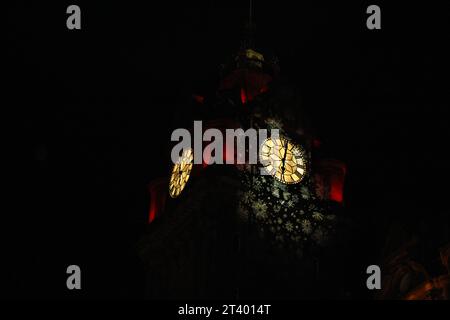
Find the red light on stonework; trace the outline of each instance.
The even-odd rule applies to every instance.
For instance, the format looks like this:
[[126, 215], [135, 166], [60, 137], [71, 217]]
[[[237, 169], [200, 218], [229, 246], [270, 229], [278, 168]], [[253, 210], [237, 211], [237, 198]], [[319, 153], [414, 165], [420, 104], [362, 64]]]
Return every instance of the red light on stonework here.
[[247, 102], [247, 96], [245, 91], [244, 88], [241, 88], [240, 97], [241, 95], [241, 100], [242, 104], [246, 104]]
[[205, 99], [203, 96], [193, 94], [192, 96], [195, 101], [200, 104], [203, 104]]
[[260, 88], [260, 93], [264, 93], [268, 91], [268, 86], [264, 86]]
[[314, 148], [320, 148], [321, 144], [321, 141], [319, 139], [315, 139], [314, 138], [313, 143]]
[[236, 163], [235, 147], [233, 145], [233, 149], [230, 145], [230, 148], [225, 142], [223, 150], [223, 163], [226, 164], [228, 160], [231, 163]]
[[346, 165], [342, 162], [338, 160], [328, 159], [321, 159], [316, 164], [316, 190], [320, 197], [324, 199], [334, 201], [338, 203], [343, 203], [344, 197], [344, 188], [346, 172]]
[[150, 204], [149, 217], [149, 223], [150, 223], [155, 219], [157, 210], [156, 207], [156, 202], [153, 198], [153, 196], [151, 196]]
[[210, 163], [211, 161], [211, 157], [210, 148], [206, 147], [204, 148], [203, 159], [203, 165], [202, 163], [203, 168], [207, 167]]
[[331, 182], [330, 189], [330, 200], [337, 201], [335, 202], [342, 203], [343, 201], [343, 190], [344, 188], [342, 179], [341, 179], [337, 177], [333, 177]]
[[167, 179], [161, 178], [162, 179], [157, 179], [151, 182], [149, 186], [150, 199], [149, 214], [148, 222], [151, 223], [159, 216], [163, 213], [165, 206], [166, 199], [167, 185], [168, 184]]

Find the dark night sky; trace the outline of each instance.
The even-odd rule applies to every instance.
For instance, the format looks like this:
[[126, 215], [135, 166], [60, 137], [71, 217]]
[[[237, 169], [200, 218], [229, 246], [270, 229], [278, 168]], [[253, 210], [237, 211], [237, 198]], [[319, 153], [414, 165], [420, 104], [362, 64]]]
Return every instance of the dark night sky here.
[[[10, 192], [4, 210], [9, 232], [3, 233], [6, 255], [3, 276], [11, 286], [1, 287], [4, 295], [35, 297], [137, 297], [143, 293], [143, 269], [132, 248], [144, 230], [148, 203], [146, 185], [152, 178], [167, 174], [170, 135], [177, 113], [182, 111], [193, 91], [205, 94], [214, 90], [220, 64], [238, 49], [247, 12], [247, 1], [201, 1], [167, 2], [82, 4], [82, 31], [68, 31], [65, 25], [67, 3], [53, 4], [17, 2], [8, 8], [6, 47], [8, 57], [6, 101], [2, 105], [7, 140], [10, 179], [4, 181]], [[349, 171], [346, 195], [348, 211], [364, 224], [372, 224], [368, 246], [374, 249], [373, 254], [361, 253], [361, 260], [376, 257], [386, 220], [397, 219], [413, 225], [420, 217], [444, 212], [448, 190], [445, 185], [448, 175], [448, 74], [447, 70], [449, 13], [435, 5], [382, 6], [382, 31], [369, 31], [365, 26], [367, 4], [322, 4], [307, 0], [299, 4], [255, 1], [256, 42], [258, 49], [278, 56], [283, 76], [298, 87], [326, 153], [347, 162]], [[85, 289], [80, 294], [65, 290], [65, 267], [70, 264], [79, 264], [84, 272]]]

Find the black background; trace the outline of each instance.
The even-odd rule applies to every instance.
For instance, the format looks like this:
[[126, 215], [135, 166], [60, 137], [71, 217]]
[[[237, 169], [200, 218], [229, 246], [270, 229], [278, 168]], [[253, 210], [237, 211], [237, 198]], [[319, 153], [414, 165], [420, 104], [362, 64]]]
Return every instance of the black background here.
[[[133, 247], [146, 228], [148, 206], [147, 183], [167, 173], [170, 134], [176, 122], [185, 117], [183, 110], [192, 93], [206, 94], [214, 89], [218, 79], [218, 66], [239, 48], [242, 31], [248, 12], [247, 1], [226, 0], [176, 2], [116, 2], [77, 3], [82, 10], [82, 30], [67, 30], [66, 25], [68, 3], [48, 4], [18, 1], [6, 7], [7, 30], [3, 48], [7, 55], [3, 101], [2, 105], [6, 167], [2, 233], [2, 295], [7, 297], [54, 298], [74, 298], [142, 297], [144, 292], [144, 269]], [[379, 4], [382, 11], [382, 30], [366, 29], [366, 8], [370, 3], [321, 3], [314, 1], [292, 2], [255, 1], [256, 47], [279, 56], [282, 75], [298, 87], [326, 153], [348, 164], [346, 195], [347, 213], [359, 222], [360, 228], [355, 234], [355, 249], [348, 269], [355, 273], [354, 298], [371, 297], [363, 287], [365, 267], [377, 261], [389, 225], [394, 221], [413, 229], [420, 228], [420, 221], [448, 215], [448, 127], [449, 111], [447, 59], [450, 55], [448, 50], [449, 12], [435, 4]], [[66, 266], [77, 263], [82, 269], [82, 291], [66, 290]]]

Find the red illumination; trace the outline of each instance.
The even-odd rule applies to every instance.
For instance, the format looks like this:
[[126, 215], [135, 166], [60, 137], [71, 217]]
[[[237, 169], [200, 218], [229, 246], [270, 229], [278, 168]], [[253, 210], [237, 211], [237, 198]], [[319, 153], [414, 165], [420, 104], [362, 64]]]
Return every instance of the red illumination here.
[[346, 172], [346, 168], [345, 164], [337, 160], [327, 159], [326, 160], [322, 160], [317, 163], [317, 173], [315, 178], [316, 182], [316, 190], [318, 194], [321, 198], [337, 202], [342, 203], [344, 199], [343, 195], [344, 189], [344, 184]]
[[193, 94], [192, 96], [195, 101], [200, 104], [203, 104], [205, 99], [203, 96]]
[[[244, 104], [250, 101], [259, 94], [268, 91], [268, 85], [273, 80], [271, 76], [260, 72], [246, 69], [238, 69], [235, 70], [221, 81], [219, 91], [228, 90], [234, 88], [241, 88], [241, 97], [242, 103]], [[242, 98], [245, 94], [245, 99]], [[242, 88], [246, 88], [244, 90]]]
[[344, 190], [343, 180], [339, 177], [333, 176], [332, 178], [331, 176], [330, 191], [330, 200], [332, 200], [341, 203], [343, 202], [343, 188]]
[[156, 196], [155, 192], [151, 191], [150, 192], [150, 196], [151, 200], [150, 201], [149, 218], [149, 223], [150, 223], [155, 219], [157, 210], [156, 206], [156, 202], [155, 200]]
[[242, 104], [246, 104], [247, 102], [247, 96], [245, 91], [244, 88], [241, 88], [240, 94], [241, 98], [241, 100]]
[[209, 164], [211, 160], [210, 158], [210, 154], [209, 149], [208, 150], [206, 146], [205, 151], [209, 151], [205, 153], [207, 154], [203, 154], [203, 168], [207, 167]]
[[[210, 128], [214, 128], [220, 130], [225, 137], [226, 135], [226, 129], [236, 129], [241, 128], [239, 124], [232, 120], [226, 118], [224, 119], [220, 119], [209, 121], [204, 124], [204, 131]], [[228, 158], [230, 161], [233, 159], [235, 164], [236, 162], [235, 148], [228, 147], [225, 140], [224, 143], [222, 152], [223, 162], [225, 165]], [[207, 158], [203, 160], [203, 168], [206, 167], [210, 160], [211, 159]], [[203, 149], [208, 151], [208, 145]], [[206, 152], [207, 157], [209, 156], [209, 152]], [[246, 97], [244, 91], [244, 97]], [[241, 93], [242, 96], [243, 89]]]
[[261, 87], [260, 92], [260, 93], [264, 93], [268, 91], [268, 86], [264, 85], [266, 86]]
[[156, 218], [161, 215], [164, 210], [165, 206], [165, 200], [166, 202], [168, 184], [167, 179], [163, 178], [154, 180], [150, 183], [149, 188], [150, 197], [149, 218], [149, 224]]
[[[227, 148], [226, 143], [224, 143], [222, 153], [222, 163], [225, 164], [226, 164], [227, 159], [231, 159], [230, 160], [234, 158], [234, 150], [230, 149], [232, 148]], [[204, 152], [203, 165], [202, 163], [203, 168], [207, 167], [211, 161], [210, 153], [210, 149], [209, 146], [206, 146], [204, 150]]]
[[229, 145], [228, 146], [225, 142], [223, 152], [224, 155], [224, 159], [223, 160], [226, 165], [227, 161], [227, 160], [232, 163], [236, 164], [237, 162], [236, 146], [235, 144]]
[[321, 141], [318, 139], [314, 139], [313, 142], [313, 146], [316, 148], [320, 148], [321, 144]]

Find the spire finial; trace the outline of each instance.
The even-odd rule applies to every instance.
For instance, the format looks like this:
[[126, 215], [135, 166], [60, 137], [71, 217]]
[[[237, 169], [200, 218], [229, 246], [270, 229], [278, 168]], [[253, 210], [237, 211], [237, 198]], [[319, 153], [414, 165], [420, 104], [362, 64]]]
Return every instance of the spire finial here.
[[248, 22], [246, 23], [245, 30], [245, 35], [244, 37], [242, 46], [247, 49], [255, 47], [254, 46], [254, 40], [255, 26], [253, 22], [253, 15], [254, 17], [253, 10], [253, 0], [249, 0], [249, 13]]
[[251, 0], [249, 0], [249, 24], [252, 25], [253, 9], [253, 1]]

